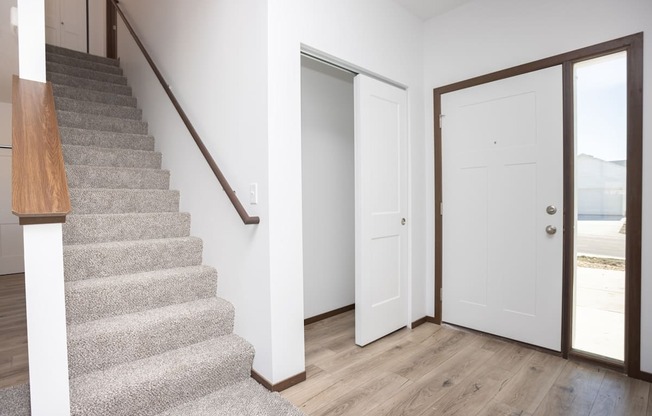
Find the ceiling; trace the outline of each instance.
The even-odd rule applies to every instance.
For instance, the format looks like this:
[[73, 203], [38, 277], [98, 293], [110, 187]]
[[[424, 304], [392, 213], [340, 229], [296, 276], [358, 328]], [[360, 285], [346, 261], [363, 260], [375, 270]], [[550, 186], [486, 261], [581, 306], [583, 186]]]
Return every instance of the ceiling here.
[[443, 14], [451, 10], [461, 6], [473, 0], [393, 0], [397, 3], [405, 8], [414, 15], [425, 21], [429, 19]]

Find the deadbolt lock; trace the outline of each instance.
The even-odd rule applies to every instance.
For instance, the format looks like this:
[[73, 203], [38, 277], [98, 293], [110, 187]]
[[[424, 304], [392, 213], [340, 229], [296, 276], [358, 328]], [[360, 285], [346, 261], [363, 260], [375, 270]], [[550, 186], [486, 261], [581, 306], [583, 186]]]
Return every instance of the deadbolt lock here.
[[557, 208], [553, 205], [549, 205], [546, 209], [546, 211], [549, 215], [553, 215], [557, 212]]

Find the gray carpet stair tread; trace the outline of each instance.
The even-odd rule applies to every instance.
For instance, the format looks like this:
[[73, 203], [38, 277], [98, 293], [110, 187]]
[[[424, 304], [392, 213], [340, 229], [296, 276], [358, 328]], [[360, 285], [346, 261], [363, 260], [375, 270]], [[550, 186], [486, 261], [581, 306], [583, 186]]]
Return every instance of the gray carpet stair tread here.
[[199, 265], [123, 275], [118, 275], [67, 282], [65, 283], [67, 318], [68, 324], [76, 324], [118, 315], [128, 314], [161, 307], [213, 297], [217, 290], [217, 272], [213, 267]]
[[85, 53], [49, 44], [46, 44], [46, 54], [55, 54], [67, 56], [88, 61], [101, 63], [107, 65], [115, 66], [119, 66], [119, 62], [118, 60]]
[[55, 106], [57, 110], [73, 112], [84, 114], [90, 114], [118, 118], [122, 118], [136, 120], [142, 120], [142, 114], [141, 110], [132, 106], [125, 106], [103, 103], [92, 102], [84, 100], [79, 100], [74, 98], [64, 97], [55, 97]]
[[105, 369], [131, 361], [138, 360], [217, 337], [230, 334], [233, 328], [234, 310], [230, 303], [220, 298], [213, 297], [125, 315], [117, 316], [75, 325], [68, 325], [68, 350], [70, 377], [76, 377], [82, 374]]
[[69, 245], [63, 247], [64, 267], [64, 276], [66, 281], [70, 281], [158, 270], [197, 265], [201, 264], [202, 258], [202, 240], [195, 237], [182, 237], [151, 240], [123, 241], [91, 244]]
[[143, 359], [123, 364], [101, 371], [90, 373], [71, 379], [71, 415], [97, 416], [101, 415], [124, 416], [143, 416], [154, 415], [185, 402], [204, 396], [223, 387], [249, 378], [254, 351], [251, 345], [236, 335], [226, 335]]
[[139, 120], [124, 119], [115, 117], [109, 117], [101, 115], [87, 114], [70, 111], [59, 110], [57, 113], [57, 118], [59, 126], [95, 130], [108, 131], [121, 133], [148, 134], [148, 128], [147, 123]]
[[31, 411], [29, 384], [21, 384], [19, 385], [4, 388], [0, 388], [0, 416], [30, 416]]
[[161, 413], [157, 416], [276, 416], [303, 416], [302, 412], [277, 393], [271, 393], [253, 379], [249, 378], [226, 387], [206, 396]]
[[95, 188], [76, 188], [70, 187], [69, 191], [73, 214], [129, 213], [174, 212], [179, 212], [179, 191], [164, 189], [117, 189]]
[[142, 150], [153, 151], [155, 148], [155, 140], [152, 136], [146, 135], [127, 133], [108, 132], [67, 127], [59, 127], [62, 144], [67, 145], [74, 145], [124, 149]]
[[88, 244], [115, 241], [140, 240], [186, 237], [190, 235], [190, 214], [186, 213], [168, 212], [170, 213], [134, 213], [112, 214], [71, 214], [67, 216], [66, 222], [63, 226], [63, 244]]
[[119, 188], [132, 189], [168, 189], [170, 175], [168, 171], [157, 169], [150, 169], [134, 168], [76, 165], [66, 165], [66, 172], [69, 188], [108, 188], [115, 189]]
[[72, 87], [81, 88], [103, 92], [128, 96], [132, 95], [131, 87], [127, 85], [122, 85], [108, 82], [100, 81], [53, 72], [46, 72], [46, 80], [51, 82], [54, 84], [58, 84], [67, 85]]
[[100, 81], [123, 85], [127, 85], [127, 80], [124, 76], [105, 72], [97, 71], [90, 69], [67, 65], [68, 64], [46, 61], [46, 70], [49, 72], [69, 75], [77, 77]]
[[77, 87], [53, 82], [52, 84], [54, 97], [63, 97], [86, 101], [118, 105], [136, 107], [137, 99], [130, 95], [125, 95], [86, 89]]
[[74, 165], [101, 166], [156, 169], [160, 169], [162, 158], [159, 152], [128, 149], [110, 148], [91, 146], [63, 144], [64, 163]]
[[93, 70], [99, 72], [103, 72], [111, 74], [120, 75], [124, 74], [119, 66], [109, 65], [84, 59], [80, 59], [64, 55], [53, 53], [46, 53], [46, 63], [53, 63], [62, 64], [74, 67]]

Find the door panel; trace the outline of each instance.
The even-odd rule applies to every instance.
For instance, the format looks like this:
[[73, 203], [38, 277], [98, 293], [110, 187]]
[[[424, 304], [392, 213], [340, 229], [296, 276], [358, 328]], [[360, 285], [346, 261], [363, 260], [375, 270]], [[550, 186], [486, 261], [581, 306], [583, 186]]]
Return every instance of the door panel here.
[[45, 0], [45, 13], [46, 43], [79, 51], [86, 52], [86, 5], [84, 0]]
[[45, 0], [45, 31], [46, 43], [53, 45], [59, 46], [61, 41], [60, 42], [61, 21], [62, 23], [60, 12], [60, 0]]
[[[443, 250], [443, 320], [452, 323], [560, 351], [561, 345], [562, 211], [550, 216], [545, 210], [548, 205], [563, 207], [562, 134], [562, 67], [555, 67], [442, 95]], [[552, 235], [545, 232], [548, 225], [556, 227], [558, 232]]]
[[356, 238], [356, 344], [363, 346], [406, 325], [407, 319], [407, 225], [403, 219], [407, 219], [407, 92], [363, 75], [357, 75], [354, 80], [355, 88], [355, 138]]

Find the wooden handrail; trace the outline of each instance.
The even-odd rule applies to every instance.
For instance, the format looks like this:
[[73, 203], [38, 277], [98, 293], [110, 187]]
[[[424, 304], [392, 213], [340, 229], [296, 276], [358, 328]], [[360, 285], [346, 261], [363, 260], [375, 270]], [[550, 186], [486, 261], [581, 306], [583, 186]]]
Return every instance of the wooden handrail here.
[[259, 216], [250, 216], [247, 212], [213, 158], [176, 98], [172, 92], [167, 82], [149, 54], [118, 4], [117, 0], [111, 0], [118, 13], [158, 79], [198, 147], [204, 157], [242, 220], [244, 224], [259, 224], [260, 220]]
[[71, 208], [60, 138], [51, 84], [21, 79], [15, 74], [13, 80], [12, 145], [13, 149], [12, 162], [12, 212], [18, 216], [20, 225], [52, 223], [63, 223]]

